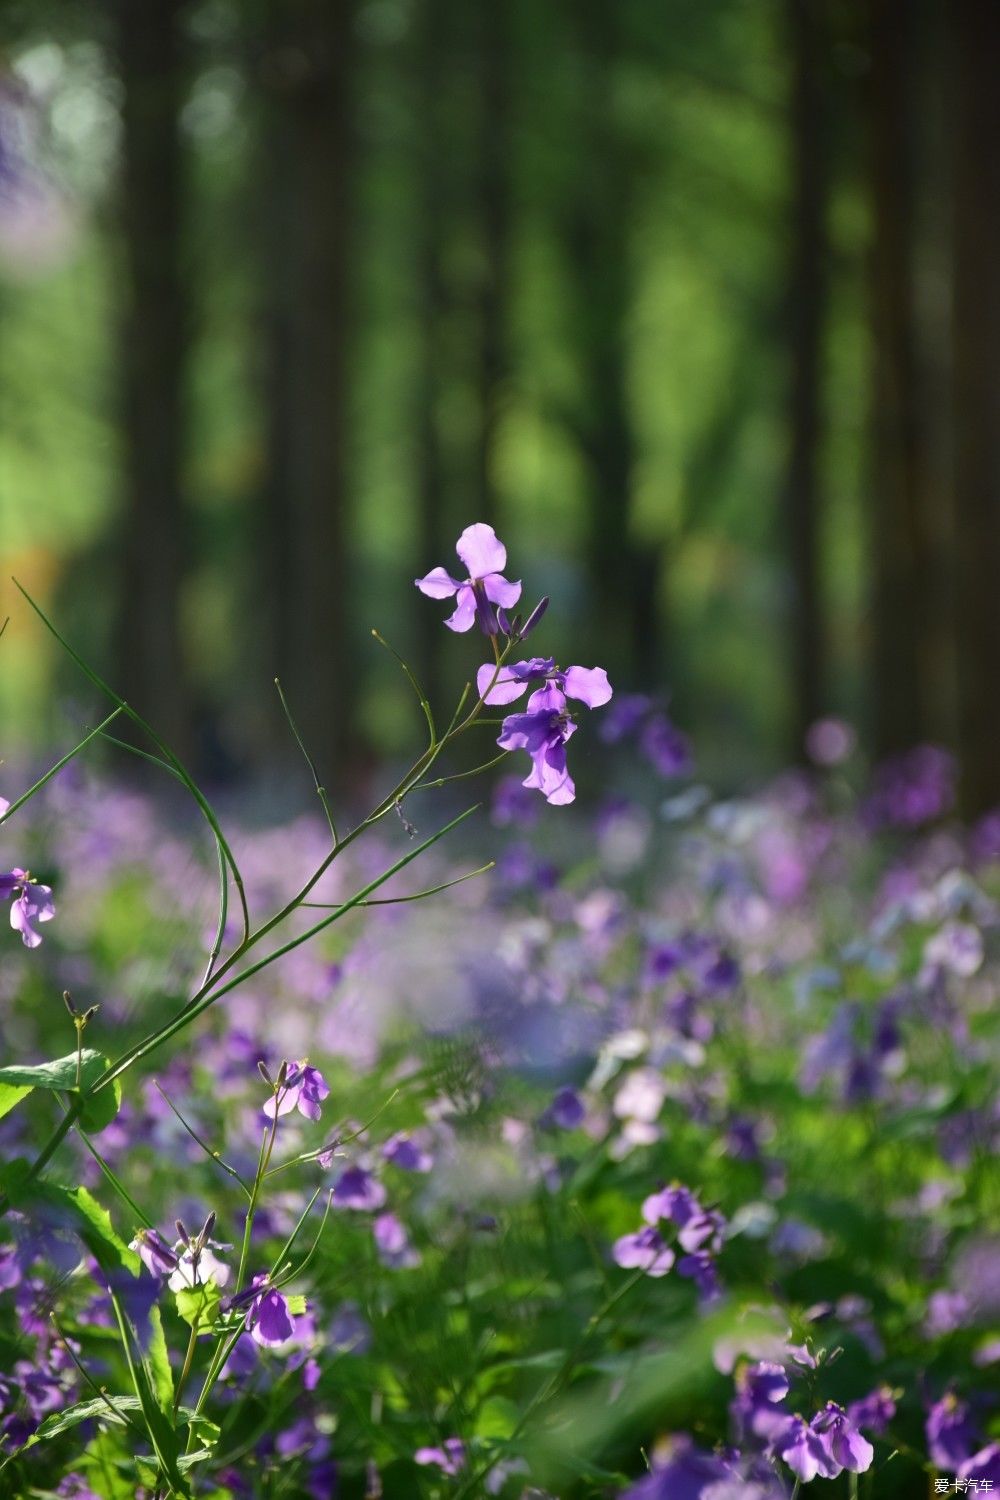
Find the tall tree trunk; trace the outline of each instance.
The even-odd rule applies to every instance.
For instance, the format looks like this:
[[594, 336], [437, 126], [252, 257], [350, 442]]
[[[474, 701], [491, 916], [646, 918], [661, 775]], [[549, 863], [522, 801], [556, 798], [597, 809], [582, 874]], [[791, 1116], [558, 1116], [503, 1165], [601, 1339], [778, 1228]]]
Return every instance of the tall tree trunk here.
[[786, 507], [792, 579], [793, 756], [797, 759], [803, 754], [805, 732], [826, 707], [826, 663], [820, 558], [821, 506], [819, 464], [821, 436], [823, 331], [828, 289], [826, 218], [828, 171], [823, 79], [824, 41], [819, 0], [787, 0], [793, 62], [791, 117], [793, 198], [792, 255], [789, 280], [788, 319], [791, 355], [790, 448], [786, 485]]
[[1000, 803], [1000, 441], [1000, 195], [1000, 87], [1000, 6], [978, 0], [951, 0], [955, 60], [953, 334], [955, 561], [959, 732], [964, 810], [972, 816]]
[[183, 88], [181, 0], [152, 0], [141, 6], [130, 0], [117, 0], [116, 43], [122, 89], [122, 224], [124, 244], [123, 308], [121, 352], [124, 503], [121, 533], [120, 605], [116, 625], [116, 685], [126, 699], [142, 712], [180, 755], [189, 753], [191, 726], [187, 678], [182, 648], [180, 614], [187, 541], [182, 486], [185, 437], [184, 378], [189, 326], [189, 303], [181, 261], [183, 187], [179, 116]]
[[349, 98], [353, 28], [353, 0], [273, 0], [271, 39], [262, 67], [270, 95], [268, 134], [271, 191], [267, 326], [269, 330], [269, 418], [266, 505], [270, 543], [268, 558], [273, 657], [306, 743], [324, 775], [343, 762], [351, 740], [353, 698], [349, 640], [349, 514], [344, 461], [351, 165], [354, 147]]
[[479, 46], [481, 77], [481, 109], [478, 183], [482, 244], [482, 276], [479, 313], [478, 393], [480, 417], [476, 470], [477, 519], [494, 524], [498, 514], [495, 473], [496, 446], [502, 385], [506, 371], [505, 320], [508, 279], [510, 201], [509, 170], [510, 15], [504, 4], [483, 4], [479, 18]]
[[632, 186], [630, 157], [614, 120], [611, 82], [618, 50], [619, 16], [601, 0], [585, 0], [575, 11], [585, 83], [579, 94], [583, 112], [579, 128], [584, 168], [576, 185], [577, 195], [568, 233], [567, 262], [577, 286], [575, 318], [582, 393], [578, 433], [588, 471], [585, 525], [588, 567], [595, 602], [592, 649], [612, 649], [629, 677], [650, 686], [658, 670], [658, 549], [641, 546], [631, 531], [631, 495], [635, 462], [635, 446], [627, 395], [627, 321], [632, 293], [630, 255], [627, 233]]
[[[446, 0], [422, 0], [418, 21], [416, 59], [419, 132], [416, 142], [418, 179], [420, 187], [417, 261], [420, 347], [416, 396], [416, 474], [417, 552], [420, 570], [447, 562], [454, 539], [447, 535], [446, 472], [439, 422], [439, 409], [445, 365], [444, 325], [449, 303], [442, 263], [442, 243], [445, 231], [447, 160], [441, 119], [445, 50], [449, 33]], [[441, 618], [417, 597], [416, 625], [422, 686], [433, 704], [438, 701], [441, 689]]]
[[923, 515], [919, 453], [920, 399], [917, 381], [913, 265], [914, 219], [910, 151], [915, 121], [912, 104], [913, 10], [911, 0], [869, 0], [870, 75], [868, 80], [872, 223], [870, 298], [873, 341], [872, 438], [873, 721], [876, 752], [883, 755], [907, 749], [926, 736], [929, 716], [923, 700], [930, 672], [928, 615], [936, 592]]

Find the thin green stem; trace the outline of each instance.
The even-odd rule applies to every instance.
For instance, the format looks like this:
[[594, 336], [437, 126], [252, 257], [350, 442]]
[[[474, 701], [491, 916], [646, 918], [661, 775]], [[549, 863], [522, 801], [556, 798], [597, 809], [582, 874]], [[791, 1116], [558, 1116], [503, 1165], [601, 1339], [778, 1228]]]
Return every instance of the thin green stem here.
[[86, 736], [54, 765], [20, 797], [8, 806], [0, 815], [0, 825], [7, 821], [12, 815], [54, 777], [62, 769], [96, 738], [101, 735], [106, 728], [124, 710], [118, 706], [105, 720]]
[[275, 676], [274, 683], [285, 715], [293, 736], [312, 776], [315, 790], [323, 808], [333, 841], [334, 849], [339, 845], [339, 838], [326, 790], [322, 784], [315, 763], [306, 747], [296, 722], [292, 714], [279, 679]]

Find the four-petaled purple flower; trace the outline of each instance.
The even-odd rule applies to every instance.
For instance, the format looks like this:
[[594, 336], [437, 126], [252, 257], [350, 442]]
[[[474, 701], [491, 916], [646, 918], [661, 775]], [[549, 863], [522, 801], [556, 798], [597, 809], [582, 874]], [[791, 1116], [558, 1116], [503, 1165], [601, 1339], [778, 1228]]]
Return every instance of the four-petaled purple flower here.
[[263, 1105], [263, 1112], [271, 1119], [285, 1115], [297, 1108], [302, 1115], [313, 1121], [319, 1120], [321, 1113], [321, 1103], [330, 1093], [329, 1087], [319, 1070], [302, 1061], [289, 1064], [285, 1081], [274, 1096]]
[[468, 571], [465, 580], [454, 579], [444, 567], [437, 567], [414, 583], [424, 595], [437, 599], [457, 598], [454, 613], [444, 623], [454, 632], [468, 631], [477, 620], [485, 634], [494, 635], [498, 632], [497, 608], [510, 609], [520, 598], [521, 582], [511, 582], [502, 576], [507, 560], [506, 550], [490, 525], [478, 523], [465, 528], [456, 545], [456, 552]]
[[270, 1282], [269, 1276], [265, 1273], [254, 1276], [252, 1284], [253, 1295], [246, 1313], [246, 1327], [254, 1341], [263, 1348], [285, 1344], [294, 1335], [294, 1324], [287, 1300]]
[[51, 895], [51, 888], [33, 881], [28, 871], [14, 867], [10, 872], [0, 873], [0, 899], [12, 898], [10, 913], [11, 927], [21, 935], [23, 943], [30, 948], [38, 947], [43, 939], [31, 924], [50, 920], [54, 916], [55, 910]]

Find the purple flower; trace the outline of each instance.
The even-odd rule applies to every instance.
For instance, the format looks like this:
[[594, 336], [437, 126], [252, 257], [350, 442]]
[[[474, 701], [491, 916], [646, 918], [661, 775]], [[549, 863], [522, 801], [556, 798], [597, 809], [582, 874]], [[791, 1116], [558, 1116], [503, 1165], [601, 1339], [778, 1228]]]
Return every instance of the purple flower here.
[[457, 598], [455, 611], [444, 623], [453, 631], [466, 632], [477, 620], [485, 634], [495, 635], [498, 629], [497, 608], [511, 608], [521, 595], [521, 582], [510, 582], [502, 576], [507, 560], [506, 550], [490, 525], [478, 523], [465, 528], [456, 545], [456, 552], [469, 573], [464, 580], [453, 579], [443, 567], [437, 567], [414, 583], [424, 595], [437, 599]]
[[130, 1249], [137, 1253], [149, 1272], [155, 1276], [169, 1276], [178, 1267], [178, 1258], [174, 1251], [155, 1229], [144, 1229], [140, 1228], [130, 1244]]
[[606, 671], [598, 667], [589, 669], [579, 666], [572, 666], [564, 670], [556, 667], [553, 657], [536, 657], [514, 663], [506, 663], [499, 667], [488, 664], [481, 666], [477, 674], [477, 691], [485, 703], [492, 706], [505, 705], [517, 700], [529, 688], [541, 688], [548, 684], [554, 685], [563, 695], [584, 703], [589, 708], [601, 707], [610, 701], [612, 694]]
[[866, 1472], [873, 1460], [874, 1449], [858, 1430], [844, 1409], [832, 1401], [828, 1401], [825, 1408], [813, 1418], [812, 1427], [821, 1435], [830, 1457], [838, 1467], [836, 1471], [846, 1470], [856, 1473]]
[[392, 1269], [408, 1269], [421, 1264], [421, 1255], [411, 1244], [405, 1227], [396, 1215], [390, 1212], [378, 1214], [373, 1223], [373, 1233], [379, 1258], [383, 1264]]
[[527, 701], [526, 712], [506, 716], [497, 743], [505, 750], [526, 749], [533, 762], [532, 771], [521, 785], [541, 791], [551, 805], [566, 805], [575, 799], [575, 786], [567, 770], [565, 746], [577, 727], [567, 711], [567, 696], [594, 708], [607, 703], [613, 694], [604, 669], [572, 666], [564, 670], [556, 668], [553, 658], [539, 657], [501, 667], [483, 666], [477, 676], [477, 686], [484, 703], [505, 705], [520, 697], [528, 687], [536, 687]]
[[34, 882], [26, 870], [15, 868], [8, 872], [0, 874], [0, 899], [13, 898], [10, 910], [11, 927], [20, 933], [25, 946], [32, 948], [39, 946], [42, 939], [31, 923], [48, 921], [54, 916], [55, 910], [51, 897], [51, 888]]
[[971, 1456], [981, 1440], [979, 1428], [972, 1418], [968, 1405], [949, 1392], [930, 1408], [926, 1421], [926, 1435], [931, 1459], [938, 1468], [953, 1472]]
[[581, 1125], [586, 1115], [586, 1109], [584, 1104], [576, 1090], [567, 1086], [558, 1091], [542, 1116], [542, 1124], [566, 1130], [575, 1129]]
[[667, 778], [688, 774], [693, 768], [693, 759], [689, 740], [670, 721], [665, 714], [657, 714], [649, 719], [642, 731], [640, 739], [640, 749], [647, 760], [662, 777]]
[[429, 1172], [433, 1165], [433, 1159], [430, 1153], [420, 1148], [408, 1134], [401, 1132], [391, 1138], [382, 1148], [383, 1157], [401, 1170], [419, 1173]]
[[818, 1475], [825, 1478], [834, 1478], [843, 1468], [836, 1464], [822, 1435], [815, 1430], [812, 1424], [807, 1424], [801, 1416], [796, 1415], [788, 1418], [784, 1427], [775, 1438], [772, 1444], [774, 1451], [803, 1482], [809, 1482]]
[[641, 1268], [647, 1275], [658, 1278], [667, 1275], [674, 1263], [674, 1252], [665, 1246], [663, 1239], [655, 1228], [647, 1226], [634, 1233], [620, 1237], [613, 1246], [612, 1253], [614, 1261], [624, 1269]]
[[457, 1475], [466, 1463], [466, 1452], [464, 1443], [455, 1436], [444, 1441], [442, 1447], [422, 1447], [414, 1452], [414, 1461], [420, 1465], [435, 1465], [441, 1469], [444, 1474], [451, 1476]]
[[538, 690], [528, 701], [527, 712], [505, 717], [497, 743], [505, 750], [526, 749], [532, 761], [532, 770], [522, 785], [540, 791], [551, 805], [567, 805], [575, 799], [575, 785], [568, 771], [565, 746], [577, 727], [565, 712], [566, 700], [557, 688], [550, 686]]
[[271, 1120], [285, 1115], [297, 1108], [302, 1115], [313, 1121], [319, 1120], [321, 1113], [321, 1101], [328, 1097], [330, 1090], [320, 1071], [303, 1061], [289, 1064], [285, 1082], [275, 1095], [264, 1104], [263, 1111]]
[[178, 1292], [213, 1283], [221, 1289], [225, 1288], [231, 1275], [231, 1268], [215, 1256], [214, 1250], [230, 1250], [231, 1246], [218, 1243], [209, 1237], [216, 1216], [210, 1214], [198, 1236], [189, 1236], [178, 1219], [178, 1229], [182, 1236], [173, 1247], [177, 1258], [175, 1266], [167, 1281], [170, 1291]]
[[737, 1379], [737, 1396], [730, 1407], [740, 1433], [752, 1432], [759, 1438], [769, 1441], [783, 1430], [789, 1415], [779, 1406], [789, 1391], [788, 1377], [782, 1366], [771, 1361], [761, 1361], [741, 1369]]
[[674, 1439], [671, 1453], [665, 1463], [656, 1465], [653, 1471], [623, 1493], [622, 1500], [700, 1500], [705, 1490], [716, 1482], [730, 1478], [732, 1470], [720, 1457], [698, 1450], [688, 1437]]
[[992, 1489], [1000, 1489], [1000, 1442], [993, 1442], [973, 1455], [959, 1467], [958, 1478], [980, 1482], [978, 1487], [981, 1491], [985, 1488], [983, 1481], [987, 1481]]
[[654, 1224], [661, 1220], [670, 1220], [679, 1227], [683, 1227], [692, 1219], [703, 1214], [701, 1206], [694, 1194], [687, 1187], [676, 1185], [664, 1189], [646, 1198], [642, 1206], [642, 1214], [647, 1223]]
[[352, 1166], [345, 1169], [339, 1178], [333, 1192], [332, 1199], [332, 1207], [363, 1211], [373, 1211], [381, 1208], [385, 1203], [387, 1194], [384, 1187], [370, 1172], [359, 1166]]
[[847, 1416], [856, 1427], [866, 1430], [878, 1436], [883, 1436], [896, 1413], [896, 1402], [894, 1393], [888, 1386], [882, 1385], [867, 1396], [850, 1404], [847, 1408]]
[[271, 1347], [286, 1343], [294, 1335], [294, 1323], [285, 1297], [271, 1285], [267, 1274], [260, 1274], [254, 1277], [252, 1285], [254, 1293], [246, 1314], [246, 1327], [255, 1342], [262, 1347]]
[[714, 1301], [720, 1294], [719, 1280], [714, 1260], [708, 1252], [700, 1250], [684, 1256], [679, 1260], [677, 1269], [680, 1275], [694, 1281], [700, 1298], [704, 1302]]

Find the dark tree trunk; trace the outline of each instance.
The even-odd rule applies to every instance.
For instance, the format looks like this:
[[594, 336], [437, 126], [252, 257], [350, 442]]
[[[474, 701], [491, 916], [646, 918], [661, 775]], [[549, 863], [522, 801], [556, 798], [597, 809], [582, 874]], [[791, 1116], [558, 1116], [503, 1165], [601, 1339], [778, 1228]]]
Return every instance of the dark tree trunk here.
[[824, 41], [819, 0], [788, 0], [793, 64], [791, 107], [793, 213], [788, 309], [791, 361], [790, 446], [786, 486], [786, 509], [792, 582], [793, 756], [802, 757], [806, 730], [826, 708], [826, 659], [820, 554], [821, 500], [819, 474], [819, 454], [822, 435], [822, 354], [828, 283], [826, 219], [828, 171], [823, 79]]
[[504, 4], [483, 4], [480, 14], [481, 119], [478, 182], [482, 245], [482, 279], [480, 288], [478, 383], [480, 425], [476, 458], [476, 519], [495, 524], [498, 510], [495, 477], [495, 454], [503, 380], [506, 372], [505, 321], [508, 278], [510, 199], [509, 186], [510, 18]]
[[123, 697], [145, 715], [175, 751], [185, 757], [190, 750], [191, 718], [180, 618], [187, 541], [182, 487], [185, 438], [184, 377], [189, 325], [189, 303], [181, 261], [183, 187], [179, 119], [183, 86], [181, 0], [151, 0], [146, 5], [117, 0], [116, 41], [122, 89], [122, 226], [124, 243], [122, 344], [121, 351], [124, 504], [114, 680]]
[[593, 595], [593, 650], [610, 648], [631, 678], [652, 686], [659, 666], [658, 584], [659, 549], [639, 545], [631, 530], [631, 497], [635, 460], [635, 447], [627, 396], [627, 322], [632, 292], [628, 229], [632, 188], [630, 156], [614, 119], [611, 83], [618, 50], [618, 16], [600, 0], [586, 0], [575, 12], [585, 84], [579, 91], [584, 112], [578, 124], [583, 164], [566, 244], [567, 263], [576, 285], [575, 323], [582, 398], [577, 424], [579, 440], [588, 471], [585, 522], [588, 569]]
[[955, 560], [959, 732], [964, 810], [972, 816], [1000, 803], [1000, 444], [1000, 151], [1000, 6], [980, 0], [952, 0], [955, 60], [953, 336]]
[[349, 99], [353, 26], [353, 0], [275, 0], [271, 13], [272, 32], [261, 70], [270, 96], [266, 132], [270, 172], [266, 325], [269, 331], [268, 468], [265, 499], [269, 544], [266, 559], [273, 660], [307, 745], [324, 775], [344, 761], [351, 739], [353, 697], [349, 642], [349, 523], [345, 460], [346, 364], [351, 170], [353, 145]]
[[[447, 535], [446, 472], [439, 422], [439, 408], [445, 368], [444, 327], [449, 303], [441, 261], [447, 201], [444, 133], [441, 127], [444, 56], [449, 31], [445, 0], [422, 0], [417, 33], [417, 113], [421, 128], [416, 142], [418, 179], [420, 185], [417, 269], [420, 347], [416, 399], [417, 554], [420, 572], [441, 562], [447, 567], [454, 539]], [[416, 624], [421, 682], [432, 703], [440, 701], [442, 632], [439, 614], [416, 595]]]
[[922, 699], [929, 679], [930, 610], [936, 596], [923, 515], [919, 439], [921, 416], [917, 372], [912, 244], [914, 232], [911, 148], [915, 121], [912, 103], [913, 11], [911, 0], [869, 0], [869, 102], [872, 214], [870, 297], [873, 341], [872, 438], [873, 727], [876, 752], [882, 756], [908, 748], [926, 736], [929, 717]]

